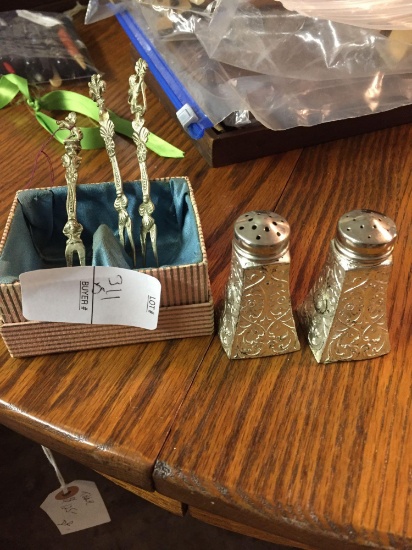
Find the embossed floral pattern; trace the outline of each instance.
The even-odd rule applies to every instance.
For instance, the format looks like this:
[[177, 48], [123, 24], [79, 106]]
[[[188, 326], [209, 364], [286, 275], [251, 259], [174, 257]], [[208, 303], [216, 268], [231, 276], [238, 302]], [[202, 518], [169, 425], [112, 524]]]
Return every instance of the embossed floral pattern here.
[[391, 268], [389, 265], [366, 267], [353, 261], [347, 263], [345, 270], [331, 248], [327, 260], [320, 276], [298, 311], [301, 320], [306, 329], [310, 346], [317, 360], [326, 363], [336, 361], [366, 359], [382, 355], [390, 351], [386, 315], [386, 296]]
[[378, 356], [389, 351], [388, 332], [386, 318], [386, 303], [385, 298], [390, 272], [387, 266], [373, 270], [367, 269], [347, 273], [345, 283], [340, 300], [339, 309], [333, 325], [333, 332], [327, 353], [330, 358], [336, 357], [340, 360], [365, 359]]
[[[249, 266], [242, 271], [235, 253], [232, 262], [232, 270], [226, 292], [225, 309], [223, 313], [219, 334], [224, 348], [230, 357], [258, 357], [296, 351], [300, 348], [291, 307], [289, 289], [289, 265], [280, 263], [261, 266]], [[234, 308], [234, 299], [238, 305]]]

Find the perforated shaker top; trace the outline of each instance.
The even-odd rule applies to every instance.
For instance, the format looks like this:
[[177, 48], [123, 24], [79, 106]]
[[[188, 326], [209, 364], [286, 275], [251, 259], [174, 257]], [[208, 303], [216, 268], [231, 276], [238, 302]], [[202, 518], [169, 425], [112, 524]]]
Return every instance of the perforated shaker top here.
[[274, 260], [286, 253], [289, 247], [290, 231], [290, 227], [287, 221], [281, 216], [273, 212], [267, 211], [253, 211], [242, 215], [236, 220], [234, 227], [234, 244], [238, 251], [245, 256], [251, 259], [261, 259]]
[[364, 260], [385, 258], [391, 254], [397, 237], [397, 230], [394, 221], [381, 213], [370, 210], [353, 210], [343, 215], [338, 222], [336, 241], [337, 248], [343, 253], [357, 259]]

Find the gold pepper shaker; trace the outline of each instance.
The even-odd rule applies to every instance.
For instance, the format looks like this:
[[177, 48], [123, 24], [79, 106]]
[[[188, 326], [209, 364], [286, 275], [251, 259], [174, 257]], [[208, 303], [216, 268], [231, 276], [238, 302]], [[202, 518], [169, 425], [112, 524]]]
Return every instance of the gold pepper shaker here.
[[392, 252], [397, 235], [395, 223], [385, 215], [369, 210], [354, 210], [343, 215], [338, 222], [336, 236], [331, 242], [327, 259], [318, 279], [302, 304], [298, 309], [298, 315], [305, 329], [311, 349], [318, 363], [368, 359], [389, 353], [390, 349], [386, 312], [386, 300], [387, 288], [392, 267]]

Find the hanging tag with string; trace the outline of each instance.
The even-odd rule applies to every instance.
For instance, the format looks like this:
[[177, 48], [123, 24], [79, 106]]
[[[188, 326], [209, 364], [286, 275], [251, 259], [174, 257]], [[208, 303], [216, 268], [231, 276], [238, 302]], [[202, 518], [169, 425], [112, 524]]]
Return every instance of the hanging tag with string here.
[[67, 485], [56, 463], [52, 453], [47, 447], [41, 446], [47, 458], [54, 469], [60, 484], [60, 488], [49, 494], [40, 507], [44, 510], [59, 530], [62, 535], [78, 531], [112, 521], [111, 520], [102, 498], [95, 483], [90, 481], [82, 480], [76, 480]]

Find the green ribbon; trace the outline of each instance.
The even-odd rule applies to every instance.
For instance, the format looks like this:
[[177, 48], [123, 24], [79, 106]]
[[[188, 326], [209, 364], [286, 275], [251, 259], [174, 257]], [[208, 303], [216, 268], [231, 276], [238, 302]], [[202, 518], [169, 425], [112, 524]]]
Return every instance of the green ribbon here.
[[[9, 104], [19, 92], [23, 95], [27, 103], [33, 110], [38, 122], [62, 144], [65, 138], [56, 130], [60, 130], [56, 120], [45, 114], [42, 110], [54, 111], [58, 110], [73, 111], [84, 115], [96, 121], [99, 121], [99, 110], [95, 102], [87, 97], [72, 91], [55, 90], [39, 98], [32, 98], [30, 94], [27, 80], [15, 74], [11, 74], [0, 77], [0, 109]], [[180, 158], [185, 155], [182, 151], [150, 132], [146, 144], [148, 148], [157, 154], [164, 157]], [[82, 127], [83, 138], [81, 142], [82, 149], [95, 149], [104, 147], [104, 142], [100, 135], [99, 127]], [[131, 138], [133, 133], [131, 122], [118, 116], [113, 112], [109, 110], [116, 132]]]

